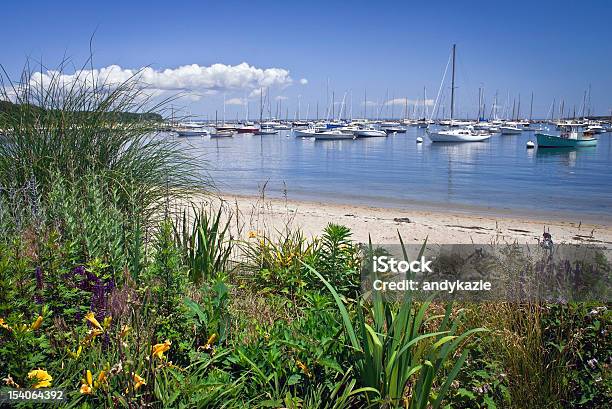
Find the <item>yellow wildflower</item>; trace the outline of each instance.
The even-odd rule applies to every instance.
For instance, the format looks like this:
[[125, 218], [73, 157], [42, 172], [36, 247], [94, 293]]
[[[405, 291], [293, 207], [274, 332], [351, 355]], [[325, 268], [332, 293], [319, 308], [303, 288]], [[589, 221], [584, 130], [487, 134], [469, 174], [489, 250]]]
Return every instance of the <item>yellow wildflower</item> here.
[[217, 339], [218, 337], [216, 333], [213, 333], [208, 339], [206, 344], [202, 347], [201, 347], [205, 352], [210, 354], [214, 354], [214, 349], [213, 345]]
[[109, 317], [105, 317], [103, 321], [103, 325], [104, 329], [108, 329], [110, 326], [112, 319], [112, 317], [108, 316]]
[[39, 315], [37, 319], [31, 324], [31, 329], [34, 330], [38, 330], [42, 324], [43, 318], [43, 317]]
[[214, 333], [208, 338], [207, 343], [208, 344], [212, 345], [216, 340], [217, 340], [218, 336], [216, 333]]
[[6, 323], [4, 319], [2, 318], [0, 318], [0, 327], [5, 328], [7, 330], [11, 331], [11, 327], [7, 324]]
[[81, 394], [85, 394], [89, 395], [92, 394], [93, 390], [90, 386], [84, 383], [81, 385], [80, 392]]
[[249, 239], [256, 238], [257, 236], [257, 232], [252, 230], [248, 232], [248, 235]]
[[91, 310], [90, 312], [86, 314], [85, 319], [86, 320], [90, 322], [93, 326], [99, 330], [102, 330], [102, 327], [95, 317], [94, 313]]
[[133, 379], [135, 383], [134, 385], [134, 389], [136, 390], [140, 388], [142, 385], [146, 385], [146, 381], [141, 377], [138, 374], [134, 373], [133, 375]]
[[88, 331], [87, 335], [83, 341], [84, 344], [88, 344], [93, 340], [94, 340], [96, 336], [103, 334], [103, 331], [100, 329], [95, 329], [95, 328]]
[[299, 360], [298, 361], [297, 359], [296, 364], [298, 367], [303, 373], [309, 377], [312, 375], [306, 364], [305, 364]]
[[73, 359], [77, 359], [79, 358], [82, 351], [82, 347], [80, 344], [79, 346], [76, 351], [77, 352], [73, 352], [69, 350], [68, 351], [68, 352]]
[[105, 383], [107, 380], [106, 371], [102, 370], [99, 374], [96, 383], [97, 381], [97, 384]]
[[37, 381], [33, 386], [33, 388], [43, 388], [50, 387], [51, 385], [52, 378], [47, 371], [40, 369], [36, 369], [28, 372], [28, 379], [33, 379]]
[[92, 394], [93, 390], [93, 378], [92, 374], [90, 370], [87, 370], [85, 379], [82, 380], [82, 384], [80, 389], [80, 393], [83, 394]]
[[120, 333], [119, 334], [121, 338], [125, 337], [129, 332], [132, 329], [126, 324], [124, 324], [121, 329]]
[[165, 342], [161, 344], [157, 344], [153, 346], [152, 353], [153, 356], [159, 358], [160, 360], [164, 359], [164, 352], [168, 351], [170, 349], [171, 341], [167, 340]]

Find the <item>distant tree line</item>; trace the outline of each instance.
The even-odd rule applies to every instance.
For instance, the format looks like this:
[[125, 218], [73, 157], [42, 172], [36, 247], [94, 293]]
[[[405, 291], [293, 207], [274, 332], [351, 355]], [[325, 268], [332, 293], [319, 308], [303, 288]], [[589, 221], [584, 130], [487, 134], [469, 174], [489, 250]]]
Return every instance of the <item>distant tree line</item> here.
[[[114, 116], [112, 122], [127, 122], [146, 121], [159, 122], [163, 121], [163, 117], [157, 113], [145, 112], [147, 113], [123, 112], [112, 112], [106, 114]], [[15, 114], [25, 106], [8, 101], [0, 101], [0, 121], [1, 123], [3, 114], [12, 115], [10, 114]], [[35, 114], [43, 114], [45, 110], [44, 109], [34, 105], [29, 105], [28, 108]], [[89, 112], [81, 111], [80, 114], [86, 115]]]

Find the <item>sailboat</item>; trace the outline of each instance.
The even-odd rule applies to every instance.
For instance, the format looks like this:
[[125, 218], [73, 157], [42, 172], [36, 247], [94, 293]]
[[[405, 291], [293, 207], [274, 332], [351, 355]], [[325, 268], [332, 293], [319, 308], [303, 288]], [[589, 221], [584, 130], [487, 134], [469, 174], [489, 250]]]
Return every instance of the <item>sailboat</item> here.
[[456, 45], [453, 43], [452, 54], [452, 76], [451, 93], [450, 116], [450, 129], [440, 130], [431, 130], [427, 127], [427, 134], [432, 142], [478, 142], [487, 140], [492, 136], [488, 131], [476, 130], [472, 127], [457, 127], [453, 128], [454, 104], [455, 76], [455, 67]]

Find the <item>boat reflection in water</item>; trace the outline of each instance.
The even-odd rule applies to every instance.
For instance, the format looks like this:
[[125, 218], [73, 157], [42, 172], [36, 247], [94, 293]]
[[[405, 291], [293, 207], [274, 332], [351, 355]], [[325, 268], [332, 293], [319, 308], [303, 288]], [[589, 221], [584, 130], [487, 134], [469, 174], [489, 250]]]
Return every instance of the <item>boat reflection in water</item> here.
[[583, 147], [581, 148], [554, 148], [536, 149], [536, 157], [547, 162], [552, 161], [563, 164], [570, 167], [574, 167], [578, 156], [588, 156], [597, 152], [597, 147]]

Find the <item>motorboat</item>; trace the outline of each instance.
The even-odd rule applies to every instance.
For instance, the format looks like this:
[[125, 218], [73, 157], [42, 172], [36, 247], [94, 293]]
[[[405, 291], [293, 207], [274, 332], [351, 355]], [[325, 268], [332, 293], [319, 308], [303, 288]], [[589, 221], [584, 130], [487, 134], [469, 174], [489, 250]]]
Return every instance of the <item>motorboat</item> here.
[[406, 129], [402, 127], [396, 126], [398, 127], [388, 127], [381, 129], [384, 130], [387, 134], [400, 133], [406, 133]]
[[230, 130], [222, 130], [220, 131], [218, 130], [210, 134], [210, 137], [213, 138], [232, 137], [235, 133], [234, 131]]
[[319, 134], [323, 132], [314, 128], [308, 128], [306, 129], [294, 129], [293, 132], [296, 137], [313, 137]]
[[383, 130], [378, 130], [370, 126], [371, 127], [361, 128], [353, 131], [353, 134], [358, 138], [379, 137], [385, 137], [389, 134]]
[[241, 134], [248, 133], [255, 133], [260, 130], [259, 129], [258, 127], [247, 125], [240, 127], [235, 129], [237, 133]]
[[189, 137], [206, 136], [211, 135], [209, 131], [203, 128], [189, 127], [185, 127], [187, 128], [176, 128], [172, 130], [177, 133], [179, 137]]
[[345, 126], [345, 123], [338, 121], [334, 121], [330, 122], [326, 122], [324, 126], [328, 129], [333, 129], [343, 127]]
[[515, 125], [510, 124], [506, 124], [499, 127], [500, 131], [502, 135], [508, 135], [521, 134], [522, 130], [522, 129]]
[[225, 123], [222, 125], [216, 125], [215, 128], [218, 131], [233, 131], [237, 129], [237, 126], [232, 124], [225, 124]]
[[314, 136], [315, 140], [337, 140], [356, 139], [356, 136], [351, 132], [347, 132], [336, 129], [316, 133], [312, 136]]
[[271, 127], [266, 127], [268, 128], [261, 128], [257, 131], [253, 133], [256, 135], [274, 135], [278, 133], [278, 130], [275, 129]]
[[598, 124], [594, 124], [592, 125], [588, 125], [587, 130], [595, 134], [598, 134], [606, 132], [606, 129], [602, 126]]
[[300, 121], [294, 121], [292, 124], [294, 129], [295, 128], [303, 128], [308, 126], [309, 125], [308, 122]]
[[598, 140], [594, 137], [584, 133], [577, 127], [573, 126], [568, 128], [563, 129], [559, 135], [548, 134], [537, 132], [536, 133], [538, 148], [566, 148], [589, 147], [596, 146]]
[[287, 124], [279, 123], [274, 126], [275, 129], [280, 131], [281, 130], [291, 130], [291, 126]]

